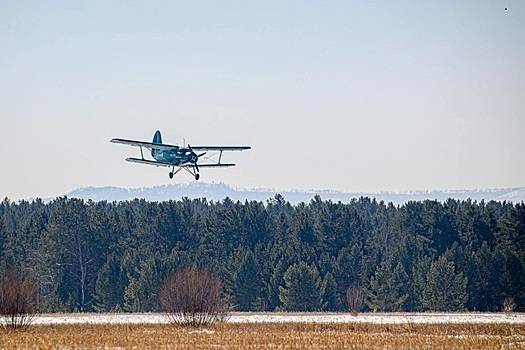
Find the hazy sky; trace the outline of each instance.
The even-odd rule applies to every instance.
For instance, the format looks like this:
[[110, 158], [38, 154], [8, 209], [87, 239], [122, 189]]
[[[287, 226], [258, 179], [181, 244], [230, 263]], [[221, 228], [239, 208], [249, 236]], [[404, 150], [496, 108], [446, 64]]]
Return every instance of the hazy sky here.
[[[139, 155], [138, 149], [108, 143], [114, 137], [150, 140], [156, 128], [162, 130], [164, 142], [181, 143], [183, 138], [193, 144], [250, 144], [254, 150], [230, 154], [224, 159], [238, 163], [238, 168], [202, 170], [201, 181], [222, 182], [242, 188], [263, 187], [282, 189], [305, 188], [356, 191], [443, 189], [525, 186], [525, 0], [419, 1], [251, 1], [85, 1], [0, 1], [0, 195], [15, 198], [57, 195], [82, 186], [145, 186], [169, 183], [168, 169], [126, 163], [124, 157]], [[181, 173], [172, 181], [187, 182], [190, 175]]]

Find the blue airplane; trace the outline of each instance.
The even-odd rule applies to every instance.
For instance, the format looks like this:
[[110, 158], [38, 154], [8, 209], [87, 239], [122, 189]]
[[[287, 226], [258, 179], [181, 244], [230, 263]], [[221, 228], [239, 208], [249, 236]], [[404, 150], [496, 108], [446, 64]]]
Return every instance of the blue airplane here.
[[[160, 131], [157, 130], [154, 135], [152, 143], [125, 139], [115, 138], [109, 142], [134, 146], [140, 148], [141, 158], [126, 158], [126, 161], [130, 162], [171, 168], [169, 175], [170, 180], [176, 174], [183, 169], [192, 175], [197, 181], [200, 178], [199, 169], [204, 168], [231, 167], [236, 165], [232, 163], [221, 163], [223, 151], [239, 151], [251, 149], [251, 146], [194, 146], [180, 147], [176, 145], [163, 144]], [[212, 163], [198, 164], [198, 159], [209, 152], [219, 152], [217, 163]], [[143, 148], [149, 149], [154, 160], [149, 160], [144, 158]], [[205, 151], [199, 154], [194, 151]]]

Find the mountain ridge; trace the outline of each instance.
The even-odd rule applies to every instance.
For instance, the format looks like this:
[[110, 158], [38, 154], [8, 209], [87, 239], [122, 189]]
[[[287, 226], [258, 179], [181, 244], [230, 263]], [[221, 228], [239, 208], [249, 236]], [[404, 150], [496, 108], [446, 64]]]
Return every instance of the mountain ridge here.
[[390, 191], [374, 192], [347, 192], [331, 190], [292, 190], [258, 189], [238, 189], [223, 183], [201, 183], [171, 184], [148, 187], [126, 188], [110, 186], [97, 187], [93, 186], [79, 188], [69, 192], [65, 196], [72, 198], [97, 201], [125, 201], [137, 198], [149, 201], [157, 201], [176, 200], [186, 197], [191, 199], [196, 198], [204, 198], [215, 201], [220, 201], [227, 197], [235, 201], [243, 201], [247, 200], [266, 201], [280, 193], [285, 199], [293, 204], [310, 201], [315, 195], [319, 195], [322, 199], [335, 201], [348, 202], [355, 198], [364, 197], [374, 198], [379, 201], [390, 202], [397, 204], [401, 204], [414, 200], [433, 200], [444, 201], [450, 198], [462, 200], [469, 199], [479, 201], [503, 201], [518, 202], [525, 201], [525, 187], [482, 189], [460, 190], [401, 191], [397, 192]]

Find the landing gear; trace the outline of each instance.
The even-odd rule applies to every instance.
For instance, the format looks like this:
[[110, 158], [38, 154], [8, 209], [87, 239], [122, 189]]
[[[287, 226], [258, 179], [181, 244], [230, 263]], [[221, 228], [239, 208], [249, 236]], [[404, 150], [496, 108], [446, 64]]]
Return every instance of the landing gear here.
[[198, 167], [194, 166], [182, 166], [178, 169], [183, 169], [189, 173], [189, 174], [193, 176], [196, 181], [199, 180], [200, 176], [200, 175], [198, 172]]
[[174, 175], [178, 173], [182, 168], [179, 167], [176, 171], [175, 169], [175, 166], [173, 166], [172, 169], [173, 170], [168, 173], [170, 174], [168, 174], [170, 179], [173, 179]]

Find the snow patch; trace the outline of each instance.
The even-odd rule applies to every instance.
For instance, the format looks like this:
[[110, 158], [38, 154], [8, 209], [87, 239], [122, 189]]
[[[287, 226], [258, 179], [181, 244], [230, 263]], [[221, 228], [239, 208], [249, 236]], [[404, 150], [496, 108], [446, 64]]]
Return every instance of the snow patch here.
[[[227, 321], [231, 323], [289, 323], [293, 322], [302, 323], [364, 323], [387, 324], [435, 324], [454, 323], [458, 324], [475, 323], [492, 323], [525, 324], [525, 314], [519, 313], [514, 314], [492, 313], [365, 313], [354, 316], [343, 313], [232, 313]], [[33, 323], [41, 325], [60, 324], [164, 324], [169, 322], [163, 314], [155, 313], [144, 313], [116, 314], [104, 313], [96, 314], [42, 314], [35, 317]]]

